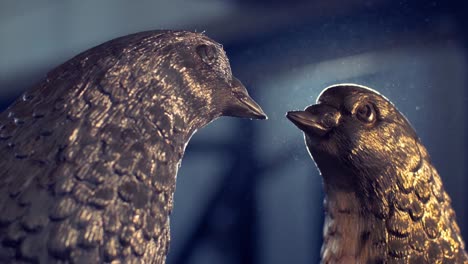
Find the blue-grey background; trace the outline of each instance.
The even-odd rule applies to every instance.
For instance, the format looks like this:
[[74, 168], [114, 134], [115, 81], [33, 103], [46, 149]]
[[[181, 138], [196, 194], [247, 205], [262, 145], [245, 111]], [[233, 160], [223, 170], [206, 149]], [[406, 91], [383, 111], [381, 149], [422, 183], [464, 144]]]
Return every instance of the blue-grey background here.
[[463, 234], [468, 238], [467, 169], [467, 115], [468, 27], [463, 4], [456, 1], [326, 0], [320, 1], [292, 0], [288, 1], [244, 0], [184, 0], [158, 1], [92, 0], [70, 1], [46, 0], [0, 0], [0, 108], [4, 109], [16, 96], [42, 78], [49, 70], [82, 51], [115, 37], [150, 29], [182, 29], [202, 31], [224, 45], [230, 59], [234, 74], [241, 79], [269, 115], [269, 121], [254, 121], [223, 118], [196, 133], [188, 146], [178, 178], [172, 224], [172, 242], [168, 263], [253, 263], [318, 263], [321, 242], [322, 208], [321, 179], [303, 144], [302, 134], [284, 118], [285, 111], [303, 108], [312, 103], [323, 88], [334, 83], [353, 82], [373, 87], [393, 101], [412, 123], [427, 147], [452, 199]]

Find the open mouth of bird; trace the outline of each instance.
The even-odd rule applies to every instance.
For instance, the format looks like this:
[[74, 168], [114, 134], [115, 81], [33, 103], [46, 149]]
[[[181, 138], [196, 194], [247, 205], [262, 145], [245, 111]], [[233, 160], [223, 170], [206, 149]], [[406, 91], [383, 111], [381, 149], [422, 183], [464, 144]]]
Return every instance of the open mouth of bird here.
[[306, 133], [311, 136], [317, 136], [322, 137], [328, 133], [339, 124], [340, 114], [339, 110], [332, 106], [325, 104], [316, 104], [308, 107], [303, 111], [291, 111], [286, 114], [287, 118], [300, 129]]

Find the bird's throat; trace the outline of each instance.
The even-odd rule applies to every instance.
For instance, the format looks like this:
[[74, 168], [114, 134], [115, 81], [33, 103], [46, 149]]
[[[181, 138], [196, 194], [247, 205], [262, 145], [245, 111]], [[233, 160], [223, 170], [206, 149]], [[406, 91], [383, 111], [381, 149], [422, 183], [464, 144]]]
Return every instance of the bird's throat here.
[[328, 189], [324, 203], [325, 215], [323, 234], [324, 235], [321, 255], [322, 259], [322, 263], [366, 263], [365, 261], [369, 255], [370, 241], [369, 237], [371, 233], [378, 230], [371, 230], [376, 219], [371, 216], [363, 214], [363, 207], [360, 200], [357, 196], [355, 192], [347, 192], [340, 190]]

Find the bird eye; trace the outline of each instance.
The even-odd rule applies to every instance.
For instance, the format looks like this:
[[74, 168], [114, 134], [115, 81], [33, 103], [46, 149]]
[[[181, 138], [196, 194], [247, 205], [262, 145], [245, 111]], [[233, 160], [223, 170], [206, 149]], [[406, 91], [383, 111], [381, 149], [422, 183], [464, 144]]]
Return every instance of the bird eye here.
[[371, 123], [375, 121], [376, 117], [376, 113], [373, 105], [369, 103], [362, 105], [357, 109], [356, 115], [358, 119], [362, 121], [367, 123]]
[[217, 56], [215, 47], [203, 44], [197, 47], [196, 52], [205, 63], [210, 64], [215, 60]]

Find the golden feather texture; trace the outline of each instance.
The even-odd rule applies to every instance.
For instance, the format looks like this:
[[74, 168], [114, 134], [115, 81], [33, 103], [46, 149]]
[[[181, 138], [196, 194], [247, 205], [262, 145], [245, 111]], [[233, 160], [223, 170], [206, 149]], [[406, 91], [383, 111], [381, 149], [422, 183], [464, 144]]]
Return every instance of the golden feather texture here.
[[[440, 176], [432, 164], [426, 149], [407, 120], [389, 100], [370, 88], [352, 84], [341, 84], [326, 88], [319, 97], [316, 105], [309, 106], [306, 110], [289, 112], [287, 116], [294, 124], [304, 131], [306, 144], [311, 155], [322, 174], [325, 192], [325, 216], [323, 236], [324, 240], [321, 251], [322, 263], [468, 263], [468, 259], [449, 195], [445, 192]], [[330, 123], [327, 117], [331, 115], [340, 117]]]
[[226, 115], [255, 118], [266, 118], [261, 109], [249, 96], [244, 86], [232, 76], [228, 60], [221, 45], [202, 34], [183, 31], [147, 31], [115, 39], [84, 52], [51, 71], [44, 80], [18, 98], [9, 108], [0, 114], [0, 247], [0, 263], [99, 263], [103, 262], [164, 264], [170, 241], [169, 218], [172, 210], [177, 171], [188, 141], [194, 132], [218, 117]]

